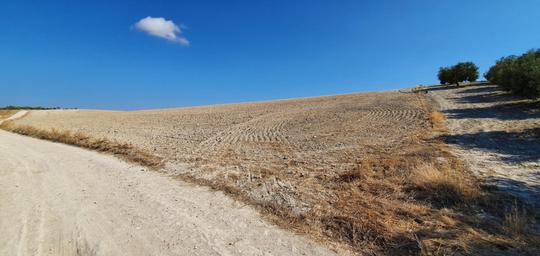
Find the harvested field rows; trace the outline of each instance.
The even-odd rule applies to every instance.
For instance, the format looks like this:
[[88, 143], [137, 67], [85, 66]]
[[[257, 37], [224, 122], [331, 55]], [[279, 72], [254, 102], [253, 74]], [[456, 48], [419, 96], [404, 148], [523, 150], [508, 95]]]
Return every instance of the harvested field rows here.
[[[185, 163], [188, 158], [203, 158], [220, 166], [222, 161], [213, 157], [231, 151], [241, 154], [250, 147], [257, 151], [260, 147], [273, 149], [259, 153], [255, 160], [279, 155], [277, 161], [282, 163], [281, 149], [289, 149], [292, 154], [296, 153], [308, 156], [326, 151], [340, 153], [351, 149], [369, 151], [369, 145], [389, 149], [397, 147], [405, 138], [427, 124], [425, 111], [420, 106], [416, 97], [395, 92], [350, 95], [271, 102], [149, 111], [127, 112], [92, 111], [35, 111], [19, 123], [44, 128], [52, 128], [65, 129], [133, 143], [156, 153], [170, 160]], [[318, 159], [307, 159], [311, 162]]]

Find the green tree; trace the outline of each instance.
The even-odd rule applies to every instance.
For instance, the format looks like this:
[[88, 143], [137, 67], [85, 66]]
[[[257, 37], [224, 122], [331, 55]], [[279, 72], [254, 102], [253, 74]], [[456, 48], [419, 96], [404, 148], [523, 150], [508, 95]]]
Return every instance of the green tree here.
[[472, 62], [461, 62], [463, 63], [458, 63], [454, 68], [456, 69], [455, 74], [457, 77], [455, 78], [455, 82], [460, 82], [464, 81], [473, 82], [477, 80], [479, 76], [478, 69], [478, 67]]
[[460, 82], [468, 81], [471, 82], [475, 81], [479, 78], [478, 67], [472, 62], [461, 62], [453, 66], [447, 67], [441, 67], [439, 70], [438, 77], [441, 84], [455, 84], [459, 85]]
[[520, 56], [510, 56], [499, 59], [494, 66], [491, 67], [485, 75], [485, 78], [489, 81], [500, 86], [504, 89], [512, 92], [516, 94], [531, 98], [536, 98], [540, 97], [540, 49], [531, 50]]
[[452, 73], [451, 75], [452, 70], [450, 68], [446, 67], [441, 67], [439, 70], [438, 75], [438, 79], [439, 79], [441, 84], [445, 84], [450, 83], [450, 82], [452, 79]]

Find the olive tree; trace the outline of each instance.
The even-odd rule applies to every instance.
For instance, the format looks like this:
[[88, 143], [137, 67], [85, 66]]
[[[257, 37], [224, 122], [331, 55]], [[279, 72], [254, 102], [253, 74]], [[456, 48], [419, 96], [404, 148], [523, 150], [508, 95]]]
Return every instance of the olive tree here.
[[454, 84], [459, 85], [459, 83], [465, 81], [472, 82], [477, 80], [479, 76], [478, 67], [472, 62], [461, 62], [449, 67], [442, 67], [439, 69], [438, 76], [441, 84]]
[[540, 97], [540, 49], [532, 50], [519, 56], [510, 56], [502, 58], [496, 62], [496, 64], [490, 68], [488, 72], [484, 75], [487, 80], [495, 84], [499, 85], [503, 88], [516, 94], [532, 98], [536, 98]]

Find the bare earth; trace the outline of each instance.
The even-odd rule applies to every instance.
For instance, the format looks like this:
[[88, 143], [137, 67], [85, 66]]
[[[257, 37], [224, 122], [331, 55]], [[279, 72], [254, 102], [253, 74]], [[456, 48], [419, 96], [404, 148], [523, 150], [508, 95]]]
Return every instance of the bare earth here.
[[442, 87], [431, 89], [428, 93], [448, 118], [447, 125], [451, 134], [445, 138], [447, 143], [454, 145], [456, 153], [466, 161], [474, 172], [485, 178], [487, 182], [513, 194], [522, 197], [528, 202], [535, 204], [540, 207], [540, 108], [527, 106], [527, 101], [521, 100], [511, 96], [492, 85], [481, 85], [455, 88], [446, 88]]
[[[250, 193], [253, 199], [289, 205], [294, 213], [301, 214], [311, 208], [310, 202], [300, 202], [295, 198], [296, 188], [310, 184], [310, 189], [322, 191], [323, 187], [317, 187], [320, 176], [327, 177], [349, 170], [359, 156], [378, 155], [392, 152], [399, 148], [421, 129], [429, 125], [424, 103], [418, 95], [395, 92], [380, 92], [278, 101], [198, 107], [179, 109], [123, 112], [82, 110], [76, 111], [32, 111], [18, 123], [43, 128], [54, 128], [81, 132], [97, 137], [102, 137], [131, 143], [164, 157], [169, 163], [167, 170], [171, 173], [184, 173], [211, 181], [224, 181]], [[278, 173], [300, 178], [281, 183], [271, 178]]]
[[252, 208], [238, 203], [223, 194], [180, 182], [160, 173], [146, 171], [140, 167], [128, 164], [111, 157], [78, 148], [31, 138], [0, 131], [0, 255], [334, 255], [330, 251], [303, 238], [264, 222]]
[[[336, 153], [341, 154], [360, 144], [364, 152], [370, 152], [370, 148], [385, 149], [396, 148], [409, 135], [427, 124], [424, 106], [417, 95], [394, 92], [377, 93], [355, 94], [325, 97], [253, 103], [209, 106], [178, 109], [125, 112], [78, 110], [31, 111], [28, 116], [18, 122], [41, 128], [53, 128], [83, 132], [95, 136], [130, 142], [163, 156], [168, 160], [179, 163], [213, 161], [220, 164], [232, 154], [241, 160], [243, 167], [259, 167], [261, 161], [271, 165], [282, 165], [286, 156], [293, 156], [297, 159], [325, 165], [335, 161]], [[319, 158], [324, 153], [324, 159]]]

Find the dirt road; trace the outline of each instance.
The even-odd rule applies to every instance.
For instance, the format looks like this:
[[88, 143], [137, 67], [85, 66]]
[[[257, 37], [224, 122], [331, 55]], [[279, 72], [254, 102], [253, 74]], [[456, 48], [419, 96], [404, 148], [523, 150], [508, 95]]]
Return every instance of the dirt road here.
[[20, 118], [24, 116], [29, 112], [25, 110], [20, 110], [22, 111], [19, 111], [5, 119], [1, 120], [0, 119], [0, 124], [1, 124], [5, 121], [15, 120], [16, 119]]
[[239, 204], [221, 193], [214, 192], [180, 182], [162, 174], [124, 163], [112, 157], [69, 146], [44, 141], [0, 131], [0, 255], [332, 255], [332, 252], [301, 237], [279, 229], [261, 220], [257, 213], [249, 207]]
[[472, 169], [489, 183], [497, 186], [503, 190], [523, 198], [527, 201], [540, 207], [540, 108], [527, 106], [527, 102], [507, 94], [494, 85], [477, 85], [462, 87], [438, 87], [430, 90], [429, 94], [439, 106], [441, 111], [448, 117], [447, 124], [451, 134], [444, 137], [448, 143], [455, 146], [456, 153], [466, 161]]

